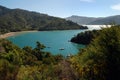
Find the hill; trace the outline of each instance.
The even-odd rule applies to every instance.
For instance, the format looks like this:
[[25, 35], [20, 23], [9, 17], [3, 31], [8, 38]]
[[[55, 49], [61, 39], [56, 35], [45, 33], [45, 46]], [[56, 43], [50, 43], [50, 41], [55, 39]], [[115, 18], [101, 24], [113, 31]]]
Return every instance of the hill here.
[[87, 31], [80, 33], [79, 33], [71, 39], [72, 40], [70, 41], [75, 43], [87, 45], [90, 44], [90, 43], [94, 38], [96, 34], [98, 36], [99, 33], [97, 33], [101, 31], [99, 30], [93, 30], [91, 31]]
[[89, 25], [102, 25], [114, 23], [116, 24], [120, 24], [120, 15], [117, 15], [113, 16], [105, 17], [97, 18], [93, 17], [89, 17], [75, 16], [67, 17], [66, 20], [70, 20], [79, 24], [80, 25], [86, 24]]
[[77, 16], [74, 15], [70, 17], [65, 18], [67, 19], [65, 20], [70, 20], [74, 22], [79, 24], [80, 25], [88, 24], [98, 19], [93, 17], [89, 17]]
[[89, 24], [101, 25], [102, 24], [108, 24], [108, 25], [112, 23], [118, 24], [119, 26], [120, 22], [120, 15], [114, 15], [116, 16], [111, 16], [99, 19], [95, 21], [88, 23]]
[[88, 45], [76, 55], [72, 57], [71, 62], [73, 67], [79, 75], [79, 80], [116, 80], [120, 79], [119, 75], [120, 73], [120, 45], [119, 47], [120, 43], [120, 26], [116, 25], [114, 26], [113, 26], [109, 28], [104, 28], [99, 32], [99, 36], [98, 34], [89, 45]]
[[0, 32], [3, 33], [14, 31], [29, 30], [61, 30], [76, 29], [84, 29], [84, 27], [70, 21], [66, 21], [65, 19], [55, 17], [47, 15], [48, 14], [43, 14], [31, 11], [24, 10], [20, 9], [11, 9], [1, 6], [0, 7]]

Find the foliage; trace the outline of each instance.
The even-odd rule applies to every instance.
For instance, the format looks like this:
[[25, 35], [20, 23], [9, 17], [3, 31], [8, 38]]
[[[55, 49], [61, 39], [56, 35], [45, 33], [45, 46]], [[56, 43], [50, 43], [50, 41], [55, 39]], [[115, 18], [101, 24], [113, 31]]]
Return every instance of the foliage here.
[[82, 80], [119, 80], [120, 78], [119, 76], [120, 72], [120, 35], [119, 37], [120, 33], [120, 27], [116, 25], [117, 26], [113, 26], [110, 28], [103, 28], [100, 32], [98, 37], [97, 35], [90, 44], [90, 45], [86, 46], [88, 47], [84, 49], [76, 56], [73, 56], [70, 60], [72, 64], [72, 68], [73, 66], [79, 74], [79, 78]]
[[86, 48], [82, 50], [76, 55], [74, 55], [66, 59], [64, 59], [62, 55], [51, 55], [51, 53], [47, 52], [43, 52], [45, 51], [41, 50], [45, 48], [45, 46], [39, 42], [36, 42], [36, 47], [34, 48], [27, 46], [22, 49], [13, 44], [9, 41], [4, 39], [0, 40], [0, 74], [1, 80], [65, 80], [63, 79], [72, 80], [77, 80], [75, 79], [82, 80], [119, 80], [120, 78], [119, 76], [120, 72], [120, 31], [120, 27], [116, 25], [109, 28], [104, 28], [100, 31], [97, 31], [98, 34]]
[[46, 15], [47, 14], [42, 14], [35, 12], [31, 12], [26, 10], [18, 9], [9, 9], [2, 6], [0, 6], [0, 34], [3, 33], [9, 32], [13, 32], [27, 30], [60, 30], [75, 29], [87, 29], [82, 26], [79, 26], [79, 25], [70, 21], [67, 21], [64, 19], [59, 18]]
[[10, 41], [3, 39], [1, 40], [0, 41], [0, 49], [1, 47], [0, 52], [0, 79], [3, 80], [52, 80], [50, 79], [54, 80], [58, 80], [58, 75], [54, 73], [56, 73], [58, 72], [54, 70], [57, 70], [55, 66], [59, 64], [58, 63], [63, 59], [63, 56], [59, 55], [50, 55], [52, 54], [48, 52], [44, 52], [41, 50], [45, 48], [45, 46], [39, 42], [36, 42], [36, 46], [33, 50], [31, 47], [27, 46], [22, 49], [13, 44]]
[[71, 39], [71, 43], [72, 42], [80, 44], [85, 44], [85, 45], [90, 43], [94, 37], [99, 35], [100, 30], [94, 30], [92, 31], [87, 31], [77, 34], [77, 36], [75, 36]]

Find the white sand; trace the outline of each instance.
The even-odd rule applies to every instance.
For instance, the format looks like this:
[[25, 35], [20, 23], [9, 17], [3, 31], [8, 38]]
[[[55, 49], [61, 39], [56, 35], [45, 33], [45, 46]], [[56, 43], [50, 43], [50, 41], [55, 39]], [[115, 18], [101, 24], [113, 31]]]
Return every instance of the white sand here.
[[22, 33], [31, 32], [38, 32], [36, 31], [21, 31], [19, 32], [11, 32], [0, 35], [0, 39], [7, 38], [8, 37], [17, 35]]

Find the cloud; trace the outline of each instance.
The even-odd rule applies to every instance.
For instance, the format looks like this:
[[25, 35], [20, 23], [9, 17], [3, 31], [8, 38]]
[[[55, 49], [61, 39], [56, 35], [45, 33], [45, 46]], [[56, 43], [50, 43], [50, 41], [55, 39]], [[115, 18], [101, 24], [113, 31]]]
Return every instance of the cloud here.
[[110, 7], [114, 10], [120, 10], [120, 4], [117, 4]]
[[88, 2], [93, 2], [93, 0], [81, 0], [79, 1]]

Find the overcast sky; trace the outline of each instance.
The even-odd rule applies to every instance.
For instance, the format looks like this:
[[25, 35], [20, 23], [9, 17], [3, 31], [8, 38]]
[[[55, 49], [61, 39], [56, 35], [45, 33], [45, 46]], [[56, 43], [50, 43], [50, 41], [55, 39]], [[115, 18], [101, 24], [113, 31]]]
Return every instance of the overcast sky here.
[[66, 17], [73, 15], [83, 16], [94, 17], [102, 17], [114, 15], [120, 15], [120, 0], [0, 0], [0, 5], [10, 8], [19, 8], [27, 10], [34, 11], [47, 14], [52, 16], [61, 17], [63, 18]]

